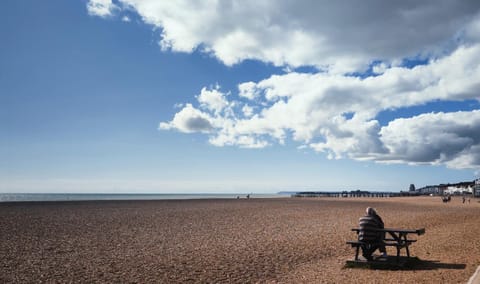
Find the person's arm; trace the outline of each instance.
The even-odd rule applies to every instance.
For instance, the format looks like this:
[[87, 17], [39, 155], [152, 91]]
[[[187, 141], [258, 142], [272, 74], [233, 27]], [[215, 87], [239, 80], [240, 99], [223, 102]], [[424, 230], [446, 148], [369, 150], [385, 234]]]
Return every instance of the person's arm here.
[[380, 216], [379, 217], [379, 218], [381, 225], [382, 230], [385, 226], [384, 225], [384, 223]]
[[382, 229], [384, 228], [384, 223], [382, 219], [379, 215], [375, 215], [374, 218], [375, 218], [375, 222], [377, 223], [379, 228]]

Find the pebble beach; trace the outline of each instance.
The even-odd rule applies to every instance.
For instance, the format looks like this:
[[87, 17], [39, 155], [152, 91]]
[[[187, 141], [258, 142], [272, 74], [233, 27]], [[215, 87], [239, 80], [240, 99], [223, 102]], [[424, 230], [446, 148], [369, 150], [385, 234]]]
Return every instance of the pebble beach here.
[[[480, 263], [480, 204], [477, 198], [463, 204], [461, 198], [454, 198], [450, 203], [443, 203], [439, 197], [397, 197], [393, 198], [306, 198], [174, 200], [125, 201], [16, 202], [0, 204], [0, 283], [46, 282], [197, 283], [466, 283]], [[357, 238], [350, 229], [357, 226], [358, 218], [362, 216], [367, 206], [374, 207], [384, 220], [386, 227], [417, 229], [425, 227], [426, 234], [413, 237], [419, 240], [410, 247], [410, 254], [421, 259], [417, 266], [407, 269], [371, 269], [345, 268], [345, 261], [354, 257], [354, 250], [344, 242]], [[396, 254], [389, 247], [388, 254]]]

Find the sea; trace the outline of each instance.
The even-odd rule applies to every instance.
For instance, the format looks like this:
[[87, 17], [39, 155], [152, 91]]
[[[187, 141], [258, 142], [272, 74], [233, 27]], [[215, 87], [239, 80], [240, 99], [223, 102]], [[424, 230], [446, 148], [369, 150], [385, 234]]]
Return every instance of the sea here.
[[0, 202], [14, 202], [37, 201], [84, 201], [107, 200], [175, 200], [198, 199], [238, 199], [236, 198], [244, 199], [248, 197], [251, 198], [280, 198], [291, 197], [287, 194], [94, 194], [60, 193], [0, 193]]

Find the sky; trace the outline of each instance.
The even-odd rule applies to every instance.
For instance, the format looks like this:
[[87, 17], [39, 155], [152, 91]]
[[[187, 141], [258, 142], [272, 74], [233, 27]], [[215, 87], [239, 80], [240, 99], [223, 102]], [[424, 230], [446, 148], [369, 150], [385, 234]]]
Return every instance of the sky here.
[[274, 193], [280, 191], [318, 190], [352, 190], [393, 191], [407, 190], [412, 182], [415, 186], [472, 181], [480, 175], [480, 1], [433, 0], [413, 1], [239, 0], [167, 1], [145, 0], [72, 0], [25, 1], [5, 0], [0, 12], [0, 192], [47, 193]]

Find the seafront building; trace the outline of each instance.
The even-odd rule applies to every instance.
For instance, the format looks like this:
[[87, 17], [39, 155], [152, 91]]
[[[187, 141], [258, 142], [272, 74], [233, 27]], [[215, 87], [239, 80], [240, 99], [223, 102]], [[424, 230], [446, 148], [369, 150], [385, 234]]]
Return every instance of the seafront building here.
[[463, 182], [452, 184], [448, 184], [430, 185], [420, 188], [419, 188], [414, 191], [420, 195], [462, 195], [466, 194], [470, 195], [470, 194], [476, 197], [480, 197], [480, 178], [470, 182]]
[[473, 193], [474, 197], [480, 197], [480, 178], [478, 179], [475, 180], [475, 181]]
[[439, 196], [448, 195], [466, 195], [476, 197], [480, 197], [480, 178], [473, 181], [462, 182], [451, 184], [428, 185], [421, 188], [415, 188], [414, 184], [411, 184], [408, 191], [392, 192], [362, 191], [363, 190], [340, 191], [310, 191], [288, 192], [292, 197], [386, 197], [409, 196], [432, 195], [441, 195]]
[[433, 194], [434, 195], [443, 195], [444, 189], [444, 188], [438, 185], [430, 185], [422, 188], [417, 189], [416, 191], [420, 194], [429, 195]]

